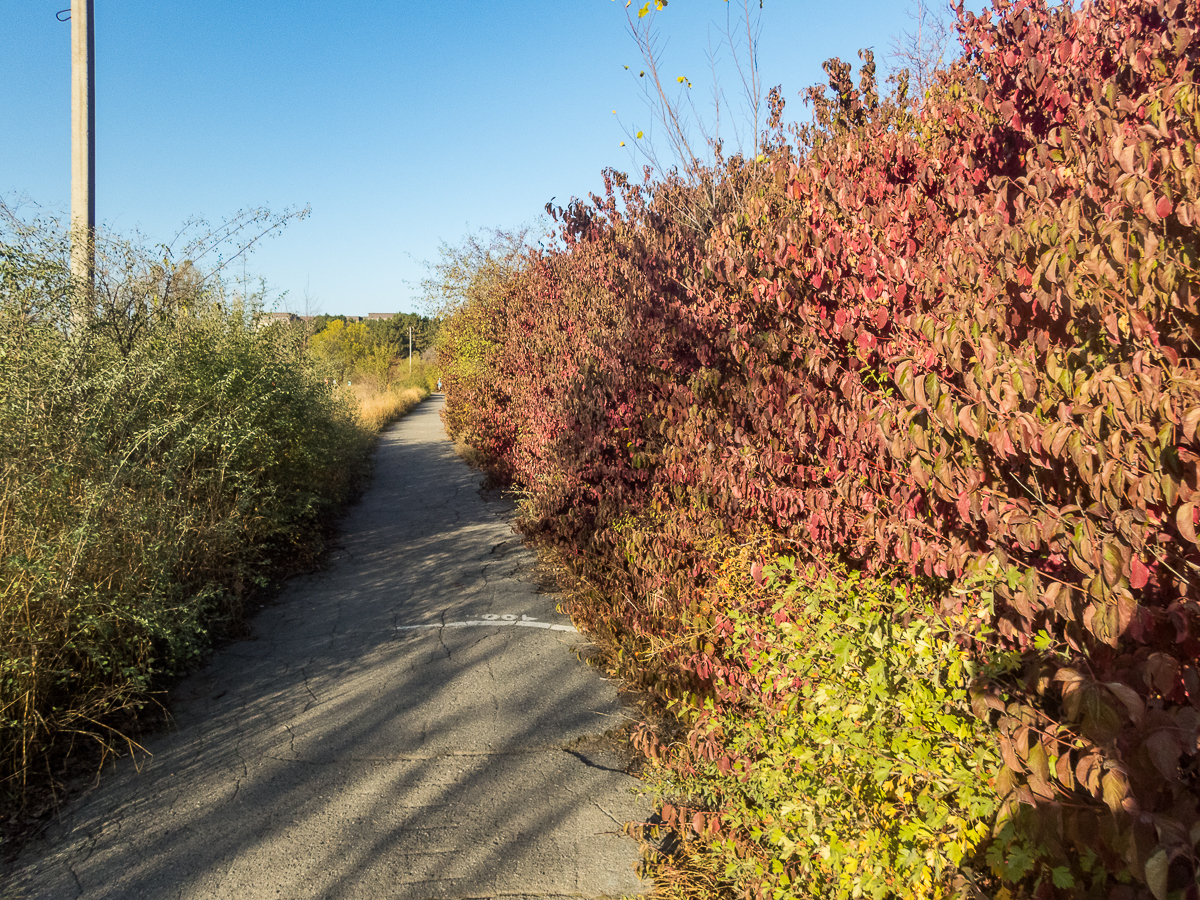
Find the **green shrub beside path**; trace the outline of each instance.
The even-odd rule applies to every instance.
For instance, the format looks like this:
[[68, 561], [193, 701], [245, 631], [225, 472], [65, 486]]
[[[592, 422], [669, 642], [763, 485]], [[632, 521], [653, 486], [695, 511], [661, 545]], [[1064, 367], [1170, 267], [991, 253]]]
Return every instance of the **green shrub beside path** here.
[[301, 335], [274, 328], [256, 329], [247, 315], [216, 290], [173, 293], [131, 254], [127, 268], [103, 281], [93, 310], [81, 312], [58, 256], [15, 242], [0, 245], [0, 809], [23, 797], [26, 786], [49, 775], [50, 760], [78, 743], [118, 746], [114, 715], [143, 705], [159, 680], [193, 665], [220, 635], [237, 626], [245, 597], [282, 567], [306, 566], [320, 550], [323, 526], [332, 510], [351, 494], [364, 471], [371, 435], [356, 422], [351, 406], [308, 370]]

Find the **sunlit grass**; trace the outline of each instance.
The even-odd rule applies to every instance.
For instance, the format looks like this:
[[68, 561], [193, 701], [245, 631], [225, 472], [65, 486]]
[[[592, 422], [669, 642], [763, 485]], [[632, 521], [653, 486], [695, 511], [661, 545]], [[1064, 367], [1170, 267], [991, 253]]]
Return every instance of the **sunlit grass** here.
[[338, 390], [351, 400], [358, 423], [371, 432], [378, 432], [391, 423], [401, 418], [429, 396], [431, 392], [425, 387], [393, 385], [381, 390], [371, 384], [355, 384], [350, 387], [343, 387]]

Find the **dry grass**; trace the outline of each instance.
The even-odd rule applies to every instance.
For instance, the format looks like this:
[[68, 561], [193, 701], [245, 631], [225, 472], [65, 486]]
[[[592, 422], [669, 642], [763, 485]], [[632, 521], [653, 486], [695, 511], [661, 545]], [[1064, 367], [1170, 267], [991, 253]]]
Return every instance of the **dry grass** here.
[[372, 432], [378, 432], [391, 423], [401, 418], [429, 396], [430, 392], [425, 387], [403, 386], [392, 385], [382, 391], [370, 384], [359, 384], [343, 390], [348, 394], [354, 405], [356, 418], [361, 425]]
[[464, 461], [473, 468], [482, 469], [484, 468], [485, 459], [482, 453], [459, 438], [454, 441], [454, 452]]
[[667, 829], [661, 826], [635, 826], [626, 826], [626, 831], [640, 843], [642, 852], [639, 874], [643, 879], [651, 881], [653, 886], [648, 896], [652, 900], [736, 900], [739, 895], [724, 874], [727, 858], [714, 850], [709, 841], [680, 839], [683, 832]]

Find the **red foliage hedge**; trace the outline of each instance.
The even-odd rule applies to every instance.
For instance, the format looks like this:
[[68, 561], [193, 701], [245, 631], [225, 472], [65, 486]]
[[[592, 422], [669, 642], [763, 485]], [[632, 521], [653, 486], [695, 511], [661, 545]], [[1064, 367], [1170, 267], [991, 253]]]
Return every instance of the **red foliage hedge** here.
[[[980, 685], [976, 709], [998, 727], [1006, 768], [996, 776], [1019, 831], [1050, 864], [1074, 866], [1090, 851], [1109, 873], [1125, 872], [1160, 898], [1178, 886], [1197, 896], [1200, 572], [1197, 536], [1200, 495], [1200, 190], [1199, 1], [1105, 0], [1075, 9], [1033, 0], [1001, 1], [981, 16], [958, 10], [965, 54], [919, 106], [876, 97], [870, 56], [857, 89], [843, 63], [828, 63], [832, 94], [815, 95], [818, 126], [796, 147], [775, 130], [768, 162], [720, 161], [700, 185], [669, 178], [637, 186], [610, 172], [607, 196], [561, 210], [564, 246], [535, 254], [483, 315], [491, 334], [490, 369], [504, 395], [456, 382], [453, 341], [446, 347], [450, 404], [459, 421], [530, 494], [533, 529], [579, 554], [598, 581], [621, 569], [624, 621], [604, 624], [616, 635], [671, 632], [705, 572], [703, 545], [712, 535], [760, 532], [884, 572], [897, 564], [949, 586], [946, 607], [979, 606], [992, 622], [976, 636], [982, 654], [1017, 662], [1010, 674]], [[660, 522], [659, 533], [632, 554], [618, 537], [629, 514]], [[666, 661], [693, 681], [700, 652]]]

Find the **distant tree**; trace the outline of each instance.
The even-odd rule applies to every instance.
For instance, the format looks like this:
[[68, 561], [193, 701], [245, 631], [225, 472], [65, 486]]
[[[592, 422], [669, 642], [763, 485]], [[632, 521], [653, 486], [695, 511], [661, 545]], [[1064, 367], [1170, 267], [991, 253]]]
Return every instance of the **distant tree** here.
[[412, 349], [414, 354], [419, 354], [436, 340], [437, 323], [428, 317], [414, 313], [399, 313], [387, 320], [373, 320], [370, 324], [379, 336], [379, 340], [396, 346], [398, 355], [407, 357], [409, 350], [409, 328], [412, 327]]
[[310, 339], [309, 348], [312, 355], [339, 382], [362, 370], [363, 366], [372, 356], [372, 341], [368, 326], [361, 322], [347, 324], [341, 319], [335, 319]]
[[309, 331], [314, 335], [322, 331], [335, 321], [345, 323], [342, 317], [323, 313], [314, 316], [308, 320]]

